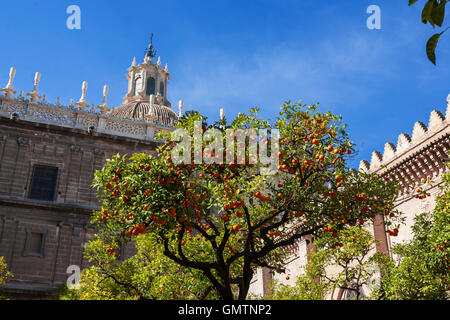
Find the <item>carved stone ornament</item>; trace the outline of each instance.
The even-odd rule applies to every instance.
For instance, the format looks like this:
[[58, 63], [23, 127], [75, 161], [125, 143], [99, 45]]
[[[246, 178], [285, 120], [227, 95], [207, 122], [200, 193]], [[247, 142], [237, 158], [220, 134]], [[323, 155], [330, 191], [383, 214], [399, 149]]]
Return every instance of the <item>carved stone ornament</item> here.
[[71, 145], [70, 147], [70, 151], [76, 153], [80, 152], [82, 149], [80, 146], [75, 145]]
[[18, 145], [23, 145], [21, 146], [29, 145], [29, 139], [27, 138], [21, 137], [17, 137], [17, 141]]
[[105, 151], [101, 149], [97, 148], [96, 147], [93, 151], [94, 155], [98, 156], [102, 156], [105, 155]]

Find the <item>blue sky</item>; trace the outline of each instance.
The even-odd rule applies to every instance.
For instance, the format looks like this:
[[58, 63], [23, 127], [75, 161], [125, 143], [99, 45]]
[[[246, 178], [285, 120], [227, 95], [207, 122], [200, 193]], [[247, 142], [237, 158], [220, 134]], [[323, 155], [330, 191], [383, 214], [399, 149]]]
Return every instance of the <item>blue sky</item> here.
[[[109, 84], [108, 104], [113, 107], [120, 104], [127, 88], [126, 73], [134, 55], [141, 62], [152, 31], [155, 35], [153, 41], [163, 64], [167, 63], [171, 74], [168, 89], [168, 98], [176, 110], [180, 99], [185, 101], [185, 110], [195, 109], [215, 120], [219, 115], [219, 108], [224, 107], [229, 118], [256, 105], [261, 108], [263, 117], [274, 119], [284, 100], [302, 101], [309, 104], [320, 102], [320, 109], [343, 115], [351, 136], [359, 151], [352, 164], [356, 167], [361, 159], [370, 160], [372, 150], [383, 151], [385, 141], [396, 144], [399, 133], [411, 133], [415, 121], [428, 122], [430, 112], [435, 109], [445, 113], [447, 96], [450, 92], [450, 32], [442, 37], [437, 50], [437, 68], [428, 61], [425, 54], [425, 42], [436, 30], [419, 22], [423, 1], [410, 8], [407, 0], [339, 0], [318, 0], [178, 1], [98, 1], [47, 1], [15, 0], [2, 5], [0, 13], [0, 87], [6, 86], [10, 66], [16, 67], [15, 90], [32, 91], [34, 72], [41, 71], [40, 92], [47, 94], [47, 100], [51, 102], [61, 97], [63, 105], [80, 98], [82, 81], [88, 81], [87, 102], [101, 104], [103, 84]], [[66, 8], [74, 3], [81, 8], [81, 30], [68, 30]], [[373, 3], [381, 8], [381, 30], [368, 30], [366, 8]]]

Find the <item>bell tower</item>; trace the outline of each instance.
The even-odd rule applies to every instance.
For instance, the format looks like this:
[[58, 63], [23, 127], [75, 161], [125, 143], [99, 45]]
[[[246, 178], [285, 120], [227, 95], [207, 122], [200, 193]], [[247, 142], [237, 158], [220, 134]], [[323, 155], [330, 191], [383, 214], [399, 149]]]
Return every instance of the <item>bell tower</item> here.
[[166, 106], [170, 108], [171, 104], [167, 99], [167, 85], [170, 78], [167, 65], [167, 63], [164, 68], [161, 65], [161, 60], [159, 56], [156, 63], [152, 60], [156, 55], [156, 51], [152, 43], [153, 33], [152, 33], [149, 46], [145, 51], [144, 61], [138, 65], [136, 65], [136, 58], [133, 58], [132, 64], [128, 70], [127, 78], [128, 80], [128, 91], [124, 99], [124, 104], [132, 102], [148, 102]]

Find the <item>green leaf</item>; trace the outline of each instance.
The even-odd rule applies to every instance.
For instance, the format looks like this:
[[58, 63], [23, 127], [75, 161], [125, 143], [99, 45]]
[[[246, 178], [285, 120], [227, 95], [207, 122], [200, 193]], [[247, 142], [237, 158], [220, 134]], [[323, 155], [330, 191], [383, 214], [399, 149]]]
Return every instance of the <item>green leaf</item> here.
[[435, 65], [436, 65], [436, 59], [435, 50], [436, 48], [440, 37], [447, 29], [443, 31], [443, 32], [435, 34], [429, 39], [426, 45], [426, 50], [427, 56], [431, 62]]
[[428, 21], [434, 28], [435, 24], [433, 20], [432, 17], [433, 8], [438, 5], [437, 0], [429, 0], [425, 5], [422, 12], [422, 21], [425, 25]]
[[419, 0], [409, 0], [409, 4], [407, 5], [411, 6], [417, 2]]
[[447, 0], [442, 0], [440, 4], [436, 6], [433, 7], [431, 15], [433, 22], [434, 23], [440, 27], [442, 26], [444, 20], [445, 14], [445, 7], [447, 3]]

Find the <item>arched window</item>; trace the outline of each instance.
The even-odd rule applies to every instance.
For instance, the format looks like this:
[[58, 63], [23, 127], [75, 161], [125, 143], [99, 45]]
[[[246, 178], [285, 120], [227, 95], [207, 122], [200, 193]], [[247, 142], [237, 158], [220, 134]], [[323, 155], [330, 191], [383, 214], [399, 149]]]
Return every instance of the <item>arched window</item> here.
[[135, 89], [134, 94], [135, 96], [139, 94], [138, 93], [142, 90], [142, 78], [140, 77], [135, 80]]
[[161, 96], [164, 96], [164, 83], [162, 82], [160, 82], [160, 86], [159, 91]]
[[147, 78], [147, 80], [146, 95], [156, 94], [155, 93], [155, 88], [156, 86], [155, 79], [151, 77]]

